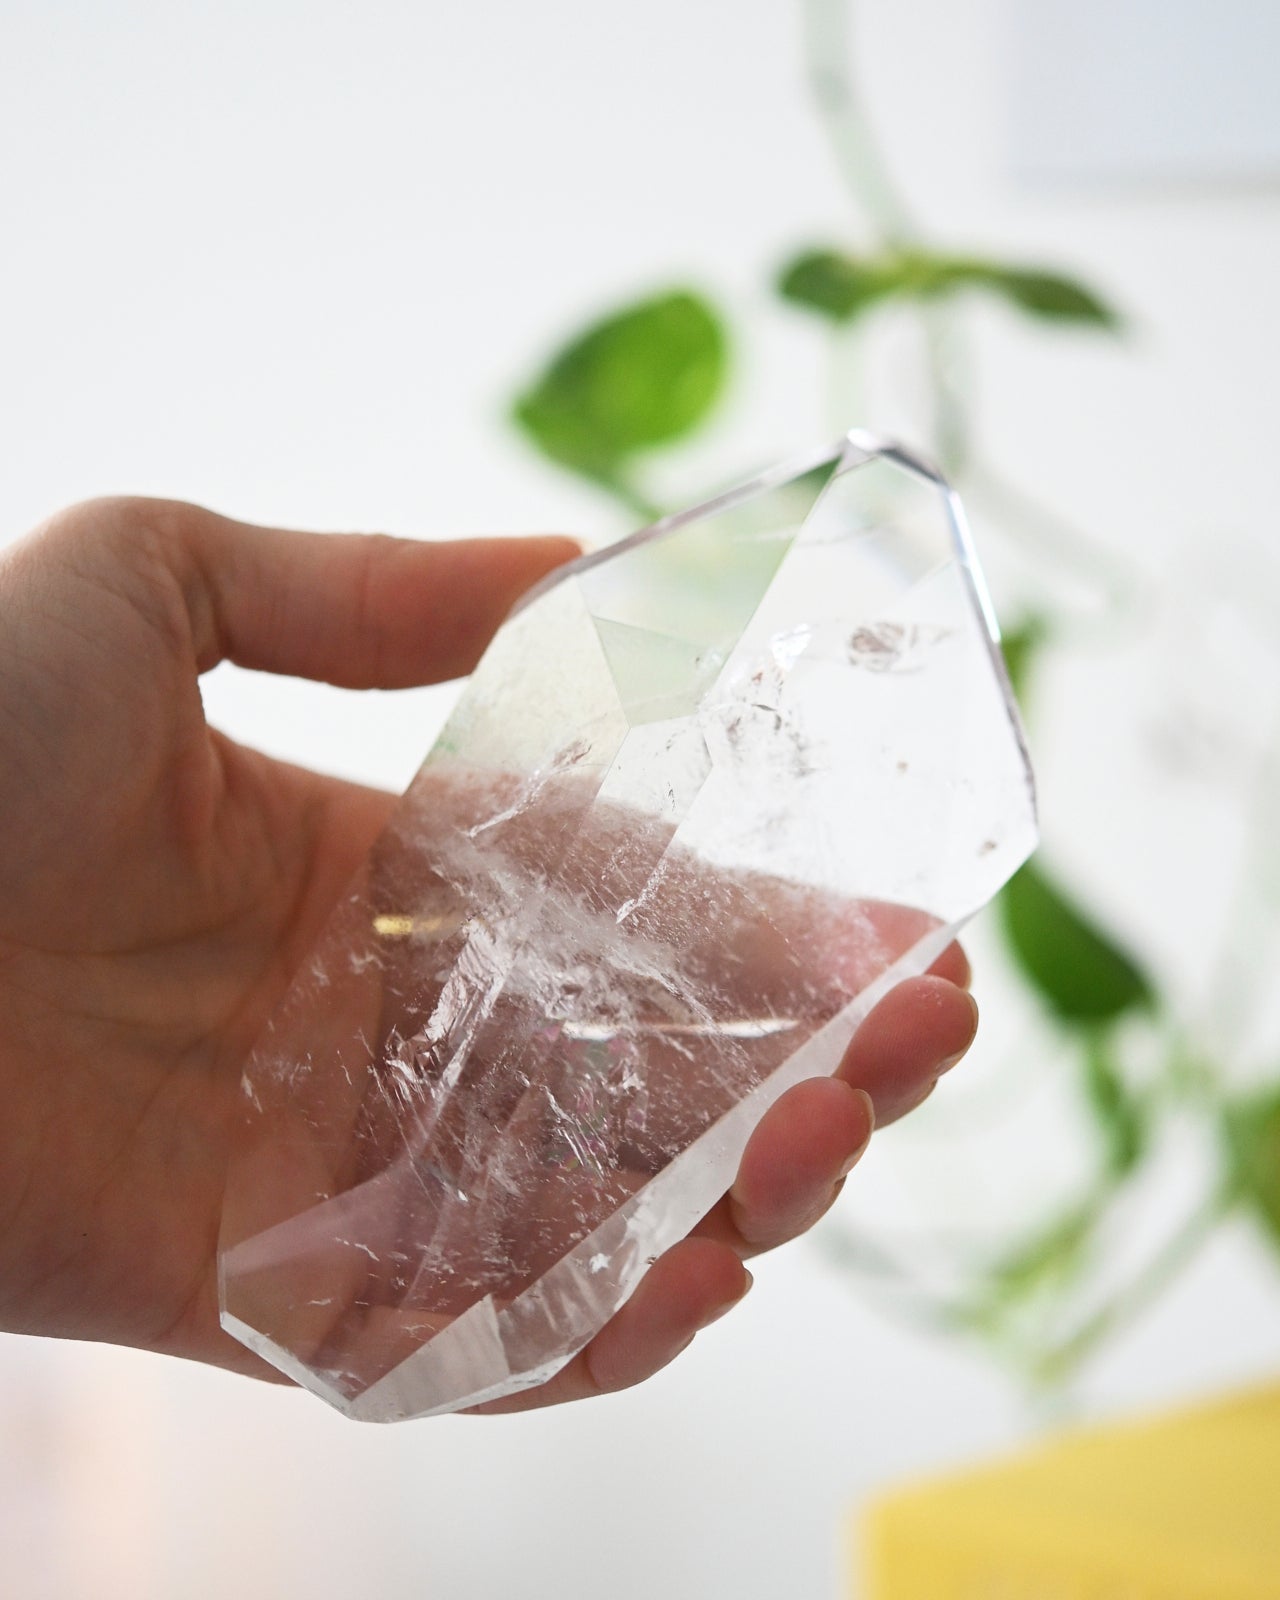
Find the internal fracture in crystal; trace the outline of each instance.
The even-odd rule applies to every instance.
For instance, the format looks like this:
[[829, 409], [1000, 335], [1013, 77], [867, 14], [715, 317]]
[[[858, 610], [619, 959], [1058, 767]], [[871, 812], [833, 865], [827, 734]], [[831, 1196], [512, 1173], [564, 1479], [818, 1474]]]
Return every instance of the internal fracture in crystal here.
[[795, 1081], [835, 1070], [862, 1015], [894, 980], [923, 969], [1029, 853], [1035, 838], [1033, 788], [984, 590], [954, 497], [932, 471], [897, 448], [855, 435], [796, 470], [775, 473], [564, 569], [527, 598], [500, 629], [436, 745], [257, 1046], [244, 1075], [244, 1116], [226, 1191], [219, 1266], [224, 1325], [278, 1368], [353, 1417], [384, 1421], [471, 1406], [545, 1381], [578, 1351], [631, 1294], [652, 1259], [683, 1236], [729, 1186], [746, 1139], [768, 1105]]

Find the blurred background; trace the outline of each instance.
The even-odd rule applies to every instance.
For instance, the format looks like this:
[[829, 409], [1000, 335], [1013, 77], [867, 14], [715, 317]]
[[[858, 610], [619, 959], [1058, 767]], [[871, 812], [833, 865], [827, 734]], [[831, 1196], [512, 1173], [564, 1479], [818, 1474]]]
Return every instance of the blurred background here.
[[[888, 1483], [1009, 1448], [1056, 1421], [1165, 1405], [1274, 1375], [1280, 1364], [1280, 1024], [1275, 991], [1280, 867], [1270, 825], [1280, 803], [1279, 452], [1280, 111], [1266, 79], [1280, 49], [1280, 14], [1254, 1], [1050, 0], [653, 0], [643, 8], [568, 0], [465, 6], [242, 0], [216, 6], [0, 0], [0, 541], [85, 495], [128, 491], [193, 499], [253, 521], [423, 536], [560, 529], [603, 541], [631, 526], [627, 502], [676, 506], [855, 424], [896, 433], [940, 455], [959, 480], [1017, 657], [1043, 800], [1044, 864], [1013, 901], [970, 931], [984, 1031], [971, 1061], [911, 1123], [880, 1138], [816, 1237], [760, 1263], [751, 1299], [644, 1389], [573, 1410], [360, 1429], [302, 1396], [122, 1350], [0, 1341], [0, 1538], [8, 1593], [59, 1600], [350, 1595], [848, 1595], [847, 1519]], [[536, 418], [564, 349], [599, 353], [619, 315], [679, 292], [707, 310], [719, 356], [704, 408], [621, 448], [612, 483], [548, 460]], [[406, 784], [449, 706], [448, 691], [360, 695], [218, 668], [205, 683], [209, 717], [236, 737], [292, 759], [395, 788]]]

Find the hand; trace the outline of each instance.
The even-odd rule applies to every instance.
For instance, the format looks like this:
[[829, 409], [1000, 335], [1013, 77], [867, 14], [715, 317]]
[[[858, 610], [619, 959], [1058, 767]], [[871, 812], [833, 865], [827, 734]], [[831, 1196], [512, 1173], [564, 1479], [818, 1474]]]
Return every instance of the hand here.
[[[0, 559], [0, 1006], [0, 1326], [17, 1331], [120, 1342], [277, 1377], [218, 1326], [215, 1254], [227, 1153], [244, 1061], [259, 1031], [387, 817], [393, 797], [283, 764], [236, 745], [205, 724], [197, 678], [222, 659], [353, 687], [404, 687], [466, 673], [516, 596], [576, 550], [559, 538], [425, 543], [251, 528], [182, 504], [122, 500], [91, 503], [63, 513]], [[900, 985], [863, 1023], [836, 1078], [802, 1083], [782, 1098], [753, 1135], [732, 1190], [692, 1235], [657, 1262], [627, 1305], [580, 1356], [545, 1387], [489, 1409], [544, 1403], [628, 1385], [658, 1369], [748, 1287], [744, 1258], [803, 1232], [827, 1208], [873, 1127], [910, 1108], [969, 1043], [976, 1023], [963, 955], [953, 947], [929, 976]]]

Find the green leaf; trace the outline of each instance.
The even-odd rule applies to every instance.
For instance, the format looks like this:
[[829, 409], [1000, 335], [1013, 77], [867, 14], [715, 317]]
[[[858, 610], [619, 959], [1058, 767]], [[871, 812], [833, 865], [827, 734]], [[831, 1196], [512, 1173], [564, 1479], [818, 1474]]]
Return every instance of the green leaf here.
[[687, 436], [704, 421], [725, 389], [728, 337], [712, 305], [692, 292], [676, 291], [651, 298], [597, 321], [558, 352], [538, 378], [514, 403], [513, 418], [533, 444], [551, 459], [591, 479], [615, 487], [625, 480], [626, 470], [633, 456]]
[[1099, 1024], [1112, 1022], [1131, 1009], [1153, 1004], [1154, 989], [1140, 967], [1105, 934], [1032, 862], [1022, 867], [997, 898], [1002, 927], [1012, 953], [1021, 970], [1049, 1007], [1064, 1021], [1075, 1024]]
[[1049, 271], [1002, 267], [989, 265], [981, 268], [968, 280], [986, 287], [1003, 296], [1024, 312], [1043, 320], [1088, 325], [1107, 331], [1117, 331], [1121, 325], [1119, 314], [1087, 286], [1075, 279]]
[[1276, 1246], [1280, 1248], [1280, 1084], [1271, 1086], [1226, 1108], [1223, 1128], [1227, 1154], [1229, 1179], [1232, 1192], [1254, 1212]]
[[812, 249], [794, 258], [780, 273], [776, 288], [783, 299], [838, 322], [849, 322], [878, 303], [891, 298], [933, 300], [970, 288], [992, 293], [1038, 319], [1080, 324], [1114, 331], [1121, 319], [1096, 293], [1077, 280], [1045, 269], [1008, 266], [987, 260], [914, 251], [889, 252], [871, 258], [830, 249]]
[[1096, 1037], [1090, 1040], [1084, 1056], [1084, 1087], [1087, 1101], [1104, 1139], [1108, 1174], [1116, 1179], [1126, 1176], [1138, 1165], [1147, 1147], [1148, 1121], [1145, 1105], [1131, 1092], [1103, 1040]]
[[1001, 647], [1011, 686], [1020, 704], [1025, 704], [1029, 694], [1031, 671], [1039, 651], [1050, 635], [1050, 629], [1047, 620], [1039, 614], [1031, 613], [1012, 626], [1002, 629]]
[[870, 305], [894, 292], [894, 284], [876, 264], [833, 250], [813, 250], [800, 254], [781, 271], [777, 283], [778, 294], [785, 300], [838, 322], [851, 320]]
[[1020, 1299], [1049, 1287], [1056, 1287], [1079, 1271], [1098, 1220], [1097, 1207], [1086, 1201], [1069, 1209], [1044, 1225], [995, 1264], [990, 1272], [990, 1288], [996, 1298], [1003, 1302]]

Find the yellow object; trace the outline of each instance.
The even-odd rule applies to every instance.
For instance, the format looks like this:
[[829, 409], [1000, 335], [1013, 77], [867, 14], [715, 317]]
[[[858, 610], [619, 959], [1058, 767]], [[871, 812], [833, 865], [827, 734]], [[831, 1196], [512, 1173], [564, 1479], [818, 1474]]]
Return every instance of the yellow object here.
[[891, 1494], [872, 1506], [861, 1527], [862, 1600], [1280, 1600], [1280, 1390], [1278, 1386], [1161, 1419], [1080, 1432], [1007, 1462]]

